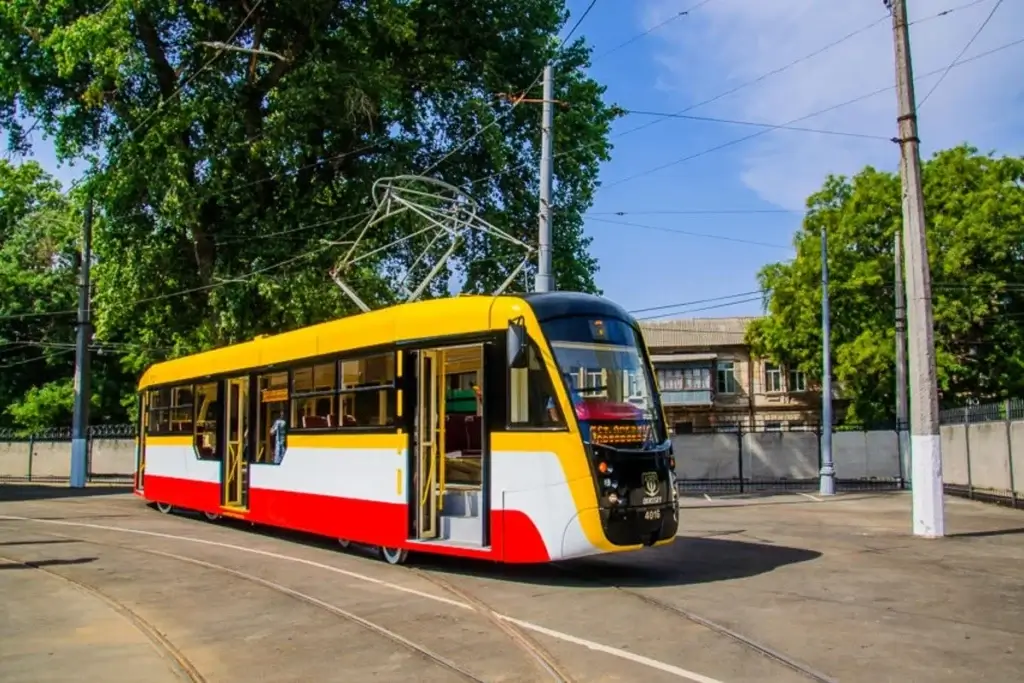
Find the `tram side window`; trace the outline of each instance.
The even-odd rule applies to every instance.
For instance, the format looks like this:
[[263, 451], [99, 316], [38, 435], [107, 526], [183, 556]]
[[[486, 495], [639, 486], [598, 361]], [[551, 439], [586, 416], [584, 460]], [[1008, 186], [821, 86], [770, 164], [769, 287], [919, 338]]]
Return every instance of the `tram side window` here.
[[529, 427], [542, 428], [559, 427], [565, 424], [551, 378], [535, 343], [530, 339], [527, 354], [527, 368], [510, 368], [509, 373], [509, 425], [517, 427]]
[[337, 426], [335, 406], [336, 382], [336, 363], [323, 363], [294, 370], [292, 386], [292, 406], [291, 427], [302, 429], [332, 428]]
[[339, 397], [340, 407], [340, 426], [344, 428], [386, 428], [395, 426], [395, 354], [387, 353], [356, 359], [341, 361], [341, 384]]
[[196, 415], [194, 431], [194, 447], [199, 458], [212, 460], [220, 457], [218, 442], [220, 415], [219, 384], [215, 382], [197, 385], [195, 391]]
[[193, 411], [193, 389], [191, 385], [176, 387], [165, 387], [149, 391], [149, 418], [148, 433], [153, 434], [187, 434], [192, 431]]
[[287, 442], [287, 422], [289, 414], [289, 392], [287, 371], [259, 376], [258, 382], [260, 406], [257, 415], [257, 431], [259, 435], [255, 463], [279, 463], [283, 457]]

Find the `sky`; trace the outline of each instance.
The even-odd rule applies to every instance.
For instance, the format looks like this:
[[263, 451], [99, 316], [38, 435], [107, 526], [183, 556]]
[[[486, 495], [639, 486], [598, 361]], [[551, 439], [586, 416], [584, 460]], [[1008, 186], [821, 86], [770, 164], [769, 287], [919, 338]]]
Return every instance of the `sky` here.
[[[632, 111], [673, 113], [779, 125], [890, 86], [886, 91], [793, 125], [865, 137], [835, 135], [631, 114], [616, 122], [612, 131], [613, 159], [602, 167], [600, 187], [585, 224], [600, 269], [596, 280], [606, 296], [642, 317], [705, 317], [761, 314], [756, 274], [766, 264], [792, 258], [791, 237], [799, 227], [804, 203], [830, 173], [852, 175], [868, 164], [895, 172], [900, 149], [888, 139], [896, 134], [896, 93], [891, 19], [881, 0], [598, 0], [577, 31], [594, 47], [593, 77], [607, 87], [606, 100]], [[912, 52], [923, 159], [938, 150], [966, 142], [986, 152], [1024, 155], [1024, 84], [1019, 66], [1024, 60], [1024, 43], [951, 69], [931, 95], [924, 98], [941, 76], [926, 73], [947, 68], [964, 48], [1000, 0], [909, 0]], [[960, 60], [1024, 38], [1024, 1], [1005, 0]], [[51, 146], [38, 138], [33, 157], [66, 184], [81, 174], [81, 167], [58, 166]], [[572, 26], [591, 0], [568, 0]], [[627, 132], [643, 124], [653, 124], [634, 133]]]

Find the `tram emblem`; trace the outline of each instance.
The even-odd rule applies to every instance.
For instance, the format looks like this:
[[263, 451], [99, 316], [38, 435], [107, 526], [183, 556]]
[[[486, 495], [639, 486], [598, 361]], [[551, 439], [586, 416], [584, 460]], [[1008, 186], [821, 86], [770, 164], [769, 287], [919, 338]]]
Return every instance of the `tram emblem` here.
[[660, 502], [660, 497], [657, 495], [659, 491], [659, 484], [657, 472], [646, 472], [642, 475], [643, 479], [644, 493], [646, 494], [645, 501], [645, 505], [648, 498], [655, 497], [658, 499], [649, 502]]

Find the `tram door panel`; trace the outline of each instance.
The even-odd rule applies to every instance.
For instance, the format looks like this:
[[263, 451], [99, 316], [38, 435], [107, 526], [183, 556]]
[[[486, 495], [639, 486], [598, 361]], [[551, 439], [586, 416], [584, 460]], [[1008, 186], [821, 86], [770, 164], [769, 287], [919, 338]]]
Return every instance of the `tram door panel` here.
[[438, 538], [439, 517], [443, 491], [441, 484], [444, 480], [444, 428], [445, 424], [444, 350], [422, 350], [417, 353], [416, 433], [415, 437], [416, 459], [416, 478], [418, 485], [414, 494], [417, 500], [416, 528], [420, 539]]
[[246, 456], [247, 452], [249, 407], [249, 376], [230, 379], [226, 381], [225, 419], [225, 452], [222, 481], [222, 507], [242, 510], [247, 509], [248, 495], [248, 465]]
[[145, 458], [146, 450], [146, 435], [148, 428], [148, 403], [149, 391], [143, 391], [141, 397], [140, 403], [139, 426], [137, 444], [135, 486], [135, 490], [141, 494], [144, 490]]

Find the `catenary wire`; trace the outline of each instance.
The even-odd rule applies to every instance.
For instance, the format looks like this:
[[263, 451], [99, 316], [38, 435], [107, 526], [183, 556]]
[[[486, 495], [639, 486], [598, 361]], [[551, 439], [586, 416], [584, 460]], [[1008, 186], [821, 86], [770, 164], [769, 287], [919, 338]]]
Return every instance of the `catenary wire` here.
[[[739, 138], [734, 139], [706, 149], [659, 165], [619, 179], [603, 185], [601, 189], [606, 189], [665, 169], [705, 155], [758, 137], [777, 129], [777, 127], [770, 127]], [[829, 112], [855, 103], [894, 89], [895, 85], [889, 85], [846, 101], [787, 121], [778, 126], [788, 126]], [[970, 58], [953, 63], [954, 67], [964, 65], [973, 61], [1020, 44], [1024, 42], [1024, 37]], [[915, 77], [915, 81], [939, 73], [943, 69], [939, 69]]]
[[1004, 0], [997, 0], [986, 18], [968, 41], [946, 68], [942, 72], [938, 79], [916, 106], [918, 112], [947, 76], [952, 68], [971, 46], [985, 28], [1001, 5]]
[[671, 23], [687, 15], [712, 1], [713, 0], [702, 0], [687, 9], [679, 11], [666, 19], [651, 27], [631, 37], [612, 48], [601, 53], [591, 59], [591, 65], [600, 60], [620, 50], [645, 37]]
[[700, 116], [640, 110], [624, 109], [623, 112], [628, 115], [646, 116], [675, 118], [701, 122], [708, 122], [766, 128], [770, 128], [774, 130], [787, 130], [825, 135], [877, 140], [891, 142], [891, 136], [812, 128], [743, 120], [714, 117]]
[[688, 231], [665, 227], [648, 225], [625, 221], [616, 221], [608, 219], [591, 217], [590, 220], [597, 222], [628, 227], [673, 233], [695, 237], [699, 237], [766, 247], [781, 249], [792, 249], [784, 245], [713, 234]]
[[[839, 45], [857, 35], [890, 18], [885, 16], [869, 25], [855, 31], [783, 66], [755, 78], [709, 99], [675, 112], [675, 114], [683, 114], [695, 108], [712, 102], [778, 74]], [[500, 171], [484, 176], [468, 183], [471, 186], [494, 179], [515, 171], [534, 165], [533, 160], [510, 166]], [[582, 144], [553, 154], [553, 159], [572, 154], [604, 143], [604, 141], [596, 141]], [[936, 14], [916, 20], [912, 24], [920, 23], [941, 17], [976, 4], [976, 2], [948, 9]], [[652, 121], [611, 136], [609, 140], [620, 138], [669, 119], [665, 118]], [[960, 62], [958, 66], [990, 54], [995, 51], [990, 51]], [[891, 88], [887, 88], [871, 93], [871, 96], [882, 93]], [[854, 102], [849, 102], [835, 106], [837, 108]], [[1011, 47], [1013, 43], [996, 50]]]

